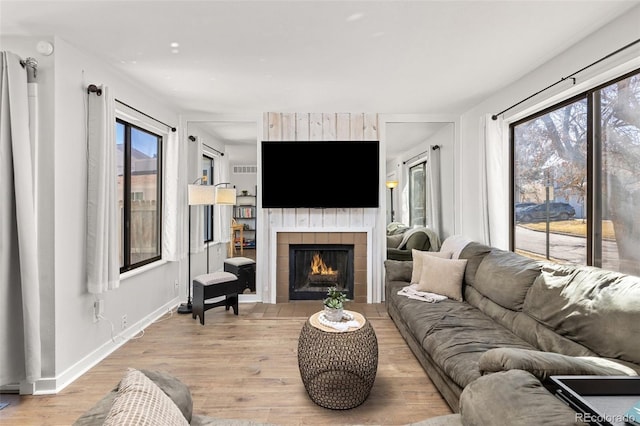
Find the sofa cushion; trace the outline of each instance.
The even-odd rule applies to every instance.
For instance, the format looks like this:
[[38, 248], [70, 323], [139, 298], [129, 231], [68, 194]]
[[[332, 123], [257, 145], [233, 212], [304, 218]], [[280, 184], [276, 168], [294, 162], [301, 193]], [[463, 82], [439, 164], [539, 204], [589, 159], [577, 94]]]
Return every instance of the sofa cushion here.
[[509, 424], [513, 426], [528, 425], [562, 426], [577, 425], [585, 426], [585, 423], [580, 422], [576, 412], [545, 389], [537, 378], [525, 371], [519, 370], [511, 370], [482, 376], [464, 389], [460, 399], [460, 412], [464, 425], [480, 426]]
[[561, 335], [580, 343], [603, 357], [620, 359], [640, 365], [640, 351], [636, 336], [640, 335], [640, 278], [587, 266], [577, 267], [550, 264], [545, 266], [526, 297], [523, 310], [537, 320]]
[[503, 307], [516, 311], [521, 310], [527, 293], [536, 278], [540, 273], [541, 265], [537, 262], [515, 253], [496, 249], [484, 257], [477, 270], [473, 286], [481, 293]]
[[184, 426], [189, 424], [180, 410], [165, 393], [140, 371], [130, 368], [119, 384], [118, 393], [104, 423], [106, 426], [131, 424], [152, 426], [161, 424], [167, 426]]
[[487, 373], [519, 369], [530, 372], [539, 379], [543, 380], [553, 375], [617, 375], [638, 376], [635, 370], [618, 362], [604, 358], [594, 357], [573, 357], [555, 353], [513, 348], [496, 348], [485, 352], [480, 358], [478, 366], [482, 374]]
[[426, 256], [431, 256], [440, 258], [445, 259], [451, 259], [452, 255], [452, 252], [437, 252], [423, 251], [412, 249], [413, 268], [410, 282], [413, 284], [419, 283], [421, 278], [423, 267], [423, 258]]
[[[481, 375], [478, 365], [479, 360], [483, 353], [491, 349], [501, 347], [510, 347], [526, 349], [536, 349], [518, 337], [475, 308], [465, 303], [458, 303], [458, 307], [442, 313], [437, 320], [422, 325], [427, 329], [423, 331], [424, 337], [422, 346], [453, 381], [463, 388]], [[434, 305], [439, 305], [443, 302]]]
[[470, 285], [474, 285], [476, 272], [480, 264], [486, 255], [492, 251], [491, 247], [475, 242], [471, 242], [464, 247], [460, 253], [459, 258], [468, 260], [465, 272], [465, 284]]
[[419, 282], [418, 283], [418, 290], [446, 296], [452, 300], [462, 301], [462, 284], [467, 260], [459, 260], [445, 259], [432, 256], [424, 256], [422, 259], [422, 268]]

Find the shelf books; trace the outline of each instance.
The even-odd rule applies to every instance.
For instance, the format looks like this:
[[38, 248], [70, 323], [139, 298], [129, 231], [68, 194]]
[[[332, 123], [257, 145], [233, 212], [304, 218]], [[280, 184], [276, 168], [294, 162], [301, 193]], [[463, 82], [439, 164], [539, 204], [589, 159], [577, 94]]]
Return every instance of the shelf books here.
[[253, 207], [235, 207], [234, 213], [234, 217], [239, 218], [254, 218], [254, 212]]

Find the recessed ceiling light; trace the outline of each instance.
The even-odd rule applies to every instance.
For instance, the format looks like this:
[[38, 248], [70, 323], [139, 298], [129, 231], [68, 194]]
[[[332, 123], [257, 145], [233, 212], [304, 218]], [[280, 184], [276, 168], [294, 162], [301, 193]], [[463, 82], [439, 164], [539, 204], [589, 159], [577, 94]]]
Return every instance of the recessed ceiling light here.
[[346, 20], [348, 22], [353, 22], [362, 19], [364, 15], [363, 13], [354, 13], [347, 17]]
[[179, 53], [179, 50], [177, 49], [173, 49], [172, 48], [171, 53], [175, 54]]
[[179, 43], [177, 42], [172, 42], [171, 44], [170, 42], [170, 47], [174, 48], [178, 48], [179, 47]]

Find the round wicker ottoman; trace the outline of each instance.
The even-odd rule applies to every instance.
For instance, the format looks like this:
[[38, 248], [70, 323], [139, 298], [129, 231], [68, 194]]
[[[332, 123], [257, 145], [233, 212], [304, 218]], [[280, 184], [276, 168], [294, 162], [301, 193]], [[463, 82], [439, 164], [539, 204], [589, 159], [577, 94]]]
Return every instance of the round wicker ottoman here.
[[347, 331], [338, 331], [319, 323], [318, 318], [321, 312], [315, 314], [303, 325], [298, 344], [298, 361], [301, 377], [306, 390], [312, 400], [322, 407], [333, 409], [348, 409], [356, 407], [364, 402], [372, 389], [377, 371], [378, 357], [377, 339], [373, 327], [360, 313], [347, 311], [362, 325], [358, 328], [351, 328]]

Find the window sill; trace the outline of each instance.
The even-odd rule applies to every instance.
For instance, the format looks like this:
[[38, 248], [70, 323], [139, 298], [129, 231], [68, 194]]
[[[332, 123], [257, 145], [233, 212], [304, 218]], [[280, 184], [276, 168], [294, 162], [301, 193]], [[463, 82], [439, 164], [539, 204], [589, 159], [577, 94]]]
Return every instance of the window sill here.
[[146, 272], [153, 269], [157, 268], [169, 262], [163, 259], [156, 261], [140, 267], [120, 274], [120, 281], [124, 281]]

